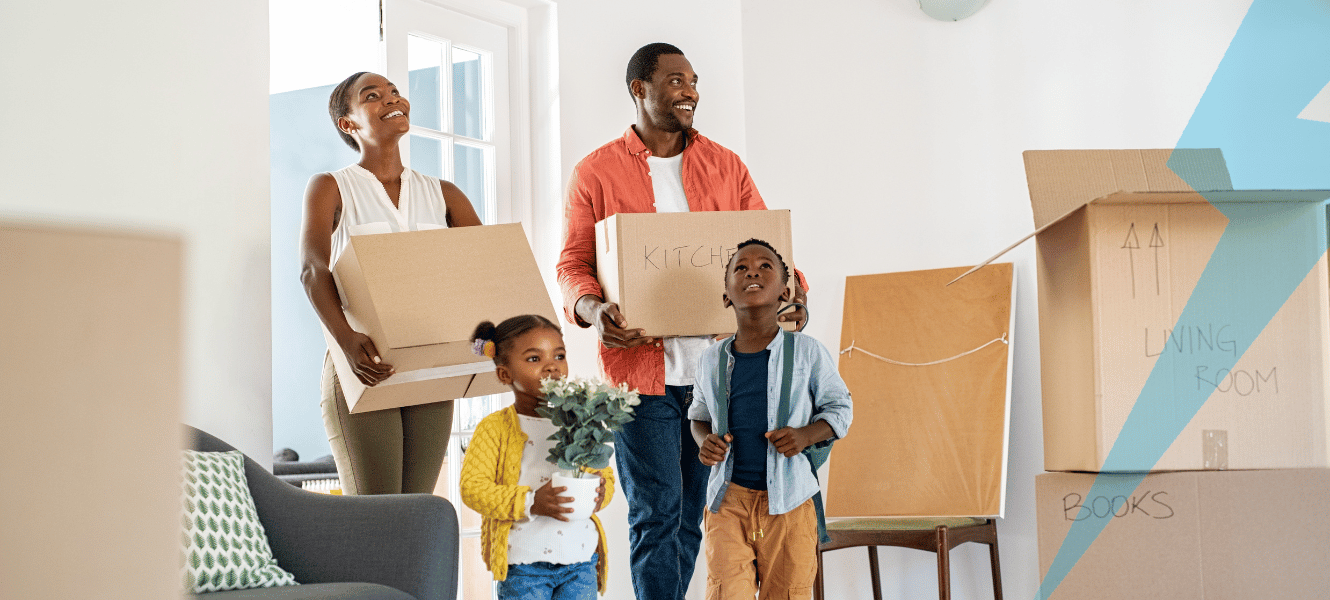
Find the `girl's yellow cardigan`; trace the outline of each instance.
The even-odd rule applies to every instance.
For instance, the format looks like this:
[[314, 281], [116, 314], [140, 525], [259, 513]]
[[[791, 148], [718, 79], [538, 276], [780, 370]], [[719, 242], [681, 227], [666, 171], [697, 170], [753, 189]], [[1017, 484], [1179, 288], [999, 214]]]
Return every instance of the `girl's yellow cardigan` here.
[[[468, 446], [463, 463], [460, 481], [462, 501], [483, 517], [481, 533], [482, 554], [496, 581], [506, 580], [508, 538], [513, 522], [525, 517], [526, 494], [532, 492], [531, 487], [517, 485], [520, 476], [522, 453], [528, 437], [521, 429], [515, 408], [511, 405], [488, 416], [479, 423]], [[608, 565], [606, 534], [597, 516], [593, 514], [592, 519], [599, 535], [597, 572], [599, 593], [604, 594], [606, 590]], [[599, 508], [607, 506], [613, 496], [614, 480], [612, 469], [587, 470], [605, 477], [605, 492]]]

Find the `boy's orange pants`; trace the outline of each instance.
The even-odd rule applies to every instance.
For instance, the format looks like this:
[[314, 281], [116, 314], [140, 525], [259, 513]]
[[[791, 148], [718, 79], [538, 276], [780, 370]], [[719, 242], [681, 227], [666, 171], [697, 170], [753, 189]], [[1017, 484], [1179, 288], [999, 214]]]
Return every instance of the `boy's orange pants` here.
[[769, 515], [767, 492], [747, 489], [731, 483], [717, 513], [704, 513], [707, 567], [707, 600], [752, 600], [760, 582], [760, 600], [811, 600], [816, 570], [817, 524], [815, 508], [811, 499], [785, 514]]

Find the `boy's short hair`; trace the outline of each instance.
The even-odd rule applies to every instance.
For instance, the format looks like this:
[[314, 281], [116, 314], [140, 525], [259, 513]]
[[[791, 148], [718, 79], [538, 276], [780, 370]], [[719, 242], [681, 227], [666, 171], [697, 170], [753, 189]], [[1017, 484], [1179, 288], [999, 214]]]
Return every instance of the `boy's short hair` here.
[[727, 262], [724, 274], [724, 281], [728, 284], [728, 278], [733, 265], [734, 259], [740, 250], [748, 246], [755, 245], [759, 245], [771, 251], [775, 256], [782, 269], [782, 283], [788, 283], [790, 276], [789, 268], [785, 261], [778, 251], [769, 243], [763, 240], [755, 238], [751, 238], [739, 244]]

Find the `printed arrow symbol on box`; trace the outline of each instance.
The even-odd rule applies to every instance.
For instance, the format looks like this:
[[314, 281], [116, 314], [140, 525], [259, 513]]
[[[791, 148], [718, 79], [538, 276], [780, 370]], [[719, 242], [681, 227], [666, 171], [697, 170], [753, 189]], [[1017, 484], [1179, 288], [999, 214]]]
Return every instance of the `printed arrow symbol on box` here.
[[1136, 290], [1134, 272], [1134, 255], [1133, 251], [1140, 248], [1139, 242], [1135, 230], [1134, 222], [1130, 224], [1127, 236], [1122, 248], [1128, 250], [1129, 266], [1129, 270], [1131, 282], [1132, 298], [1136, 298]]
[[1159, 249], [1165, 246], [1160, 234], [1158, 223], [1155, 222], [1149, 244], [1150, 247], [1155, 249], [1154, 255], [1156, 278], [1156, 296], [1160, 295], [1161, 291], [1160, 279], [1159, 256]]
[[[1175, 148], [1221, 148], [1236, 189], [1330, 189], [1330, 124], [1299, 117], [1330, 79], [1330, 2], [1319, 0], [1254, 0]], [[1156, 464], [1210, 395], [1172, 373], [1204, 358], [1211, 369], [1230, 369], [1325, 253], [1325, 226], [1315, 227], [1315, 219], [1289, 219], [1289, 210], [1270, 203], [1212, 204], [1230, 220], [1173, 330], [1227, 321], [1239, 341], [1233, 356], [1162, 354], [1157, 360], [1101, 469], [1107, 473]], [[1039, 586], [1037, 597], [1047, 600], [1107, 525], [1108, 519], [1089, 518], [1073, 523]], [[1130, 496], [1147, 474], [1140, 472], [1097, 477], [1086, 496]], [[1202, 183], [1207, 175], [1181, 150], [1175, 150], [1167, 166], [1197, 190], [1214, 189]], [[1305, 242], [1309, 239], [1322, 241], [1318, 248]]]

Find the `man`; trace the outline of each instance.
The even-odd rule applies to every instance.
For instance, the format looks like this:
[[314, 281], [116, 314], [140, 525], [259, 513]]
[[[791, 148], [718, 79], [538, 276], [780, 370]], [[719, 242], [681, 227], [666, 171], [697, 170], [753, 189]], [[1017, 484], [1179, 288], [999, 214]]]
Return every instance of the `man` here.
[[[581, 327], [596, 326], [600, 340], [600, 362], [605, 375], [615, 383], [624, 383], [643, 394], [634, 419], [616, 437], [616, 462], [629, 504], [631, 567], [634, 586], [638, 600], [682, 600], [690, 582], [701, 541], [701, 524], [708, 469], [701, 464], [686, 415], [698, 356], [713, 341], [708, 337], [654, 339], [630, 327], [630, 315], [622, 315], [615, 304], [606, 302], [597, 280], [594, 223], [618, 213], [753, 210], [766, 208], [742, 161], [735, 154], [691, 129], [699, 98], [697, 76], [681, 50], [669, 44], [656, 43], [642, 47], [630, 58], [625, 79], [637, 111], [636, 121], [622, 136], [589, 154], [575, 168], [566, 192], [564, 245], [556, 272], [564, 297], [566, 319]], [[801, 308], [780, 317], [802, 325], [807, 313]], [[807, 287], [798, 271], [799, 283], [794, 301], [803, 305]]]

